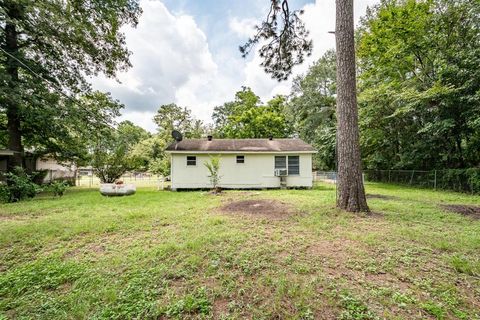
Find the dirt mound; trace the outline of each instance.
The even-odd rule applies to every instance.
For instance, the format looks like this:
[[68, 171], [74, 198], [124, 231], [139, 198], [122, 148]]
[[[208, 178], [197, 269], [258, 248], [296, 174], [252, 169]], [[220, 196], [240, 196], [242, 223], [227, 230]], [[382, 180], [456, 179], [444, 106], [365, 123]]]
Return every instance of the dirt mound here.
[[472, 217], [476, 219], [480, 219], [480, 206], [466, 205], [442, 205], [441, 207], [449, 211]]
[[399, 199], [397, 197], [384, 195], [378, 194], [366, 194], [366, 197], [369, 199], [376, 199], [391, 200], [395, 200]]
[[220, 209], [225, 212], [236, 213], [241, 213], [265, 217], [276, 218], [284, 218], [294, 213], [292, 209], [288, 204], [279, 201], [273, 200], [257, 199], [253, 200], [248, 200], [234, 201], [227, 204]]

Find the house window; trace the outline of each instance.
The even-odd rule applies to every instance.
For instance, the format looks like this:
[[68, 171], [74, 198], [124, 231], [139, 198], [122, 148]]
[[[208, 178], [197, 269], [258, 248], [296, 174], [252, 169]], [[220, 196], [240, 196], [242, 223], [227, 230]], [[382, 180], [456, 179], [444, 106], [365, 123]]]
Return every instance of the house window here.
[[241, 164], [245, 163], [245, 158], [242, 154], [242, 156], [238, 155], [236, 157], [236, 162], [237, 164]]
[[288, 156], [288, 174], [291, 175], [299, 175], [299, 156]]
[[298, 175], [300, 174], [300, 170], [299, 156], [275, 156], [275, 171], [279, 170], [283, 170], [287, 171], [288, 175]]
[[286, 160], [287, 157], [285, 156], [275, 156], [275, 169], [287, 169]]
[[196, 156], [187, 156], [187, 166], [196, 166]]

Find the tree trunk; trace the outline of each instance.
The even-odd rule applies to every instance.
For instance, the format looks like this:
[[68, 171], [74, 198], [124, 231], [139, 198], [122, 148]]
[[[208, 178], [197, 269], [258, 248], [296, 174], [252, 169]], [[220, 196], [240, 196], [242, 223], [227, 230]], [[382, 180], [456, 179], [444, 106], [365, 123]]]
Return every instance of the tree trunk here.
[[358, 115], [356, 91], [356, 78], [354, 32], [353, 0], [336, 0], [336, 39], [337, 61], [337, 149], [338, 172], [337, 185], [338, 190], [337, 207], [350, 212], [370, 211], [369, 210], [366, 200], [362, 176], [359, 140]]
[[20, 18], [20, 10], [18, 5], [10, 2], [6, 9], [7, 16], [9, 17], [5, 26], [5, 49], [11, 55], [7, 55], [6, 60], [6, 72], [9, 77], [8, 84], [12, 97], [6, 99], [7, 130], [8, 132], [8, 148], [15, 153], [8, 161], [8, 169], [11, 173], [12, 169], [17, 166], [23, 166], [23, 147], [21, 139], [21, 125], [19, 111], [19, 103], [15, 93], [16, 93], [19, 80], [18, 69], [18, 62], [13, 57], [18, 56], [18, 36], [15, 24], [11, 21], [15, 21]]

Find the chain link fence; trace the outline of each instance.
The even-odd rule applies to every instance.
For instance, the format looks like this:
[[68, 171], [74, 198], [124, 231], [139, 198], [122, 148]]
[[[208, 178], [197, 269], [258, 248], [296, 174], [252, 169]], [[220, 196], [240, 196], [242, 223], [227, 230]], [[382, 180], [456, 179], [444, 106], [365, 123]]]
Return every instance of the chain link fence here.
[[470, 169], [457, 169], [435, 170], [364, 170], [365, 180], [368, 181], [389, 183], [414, 186], [426, 188], [449, 190], [460, 192], [476, 193], [480, 193], [480, 169], [476, 168]]
[[[424, 170], [363, 170], [363, 180], [369, 182], [378, 182], [405, 185], [434, 189], [438, 189], [480, 194], [480, 168], [473, 168], [469, 169]], [[333, 171], [317, 171], [314, 175], [314, 181], [321, 181], [329, 183], [336, 183], [337, 177], [337, 172]]]

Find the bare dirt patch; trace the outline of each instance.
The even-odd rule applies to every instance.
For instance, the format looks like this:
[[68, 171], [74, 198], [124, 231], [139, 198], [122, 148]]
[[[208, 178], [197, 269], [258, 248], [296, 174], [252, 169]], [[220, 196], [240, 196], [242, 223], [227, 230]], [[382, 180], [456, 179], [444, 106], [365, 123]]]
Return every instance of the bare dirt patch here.
[[266, 217], [274, 219], [282, 219], [290, 216], [296, 212], [290, 207], [290, 205], [280, 201], [275, 200], [257, 199], [252, 199], [250, 200], [232, 201], [223, 206], [221, 209], [223, 212], [234, 213], [246, 214], [251, 216]]
[[480, 206], [466, 205], [442, 205], [441, 207], [446, 210], [466, 216], [468, 216], [476, 219], [480, 219]]

